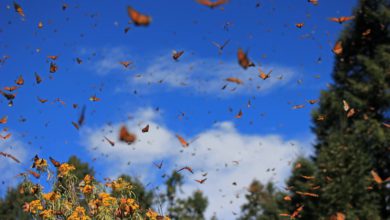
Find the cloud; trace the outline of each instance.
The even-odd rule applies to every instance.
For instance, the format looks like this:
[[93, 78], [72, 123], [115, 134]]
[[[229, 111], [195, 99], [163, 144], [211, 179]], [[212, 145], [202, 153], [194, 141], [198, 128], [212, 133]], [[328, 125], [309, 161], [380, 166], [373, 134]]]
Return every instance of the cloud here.
[[[1, 175], [0, 180], [2, 185], [1, 189], [5, 189], [9, 187], [14, 185], [19, 182], [20, 178], [14, 177], [19, 173], [24, 171], [22, 166], [23, 162], [27, 159], [28, 152], [24, 144], [20, 141], [14, 138], [15, 134], [13, 132], [13, 136], [6, 140], [2, 140], [0, 143], [0, 152], [11, 154], [15, 157], [22, 162], [21, 164], [17, 163], [11, 159], [6, 157], [0, 156], [0, 171]], [[1, 190], [0, 190], [0, 195], [6, 192]]]
[[[117, 140], [117, 132], [121, 124], [119, 123], [105, 126], [101, 128], [88, 129], [85, 142], [93, 157], [99, 157], [99, 161], [109, 167], [104, 173], [113, 177], [123, 173], [128, 173], [139, 176], [145, 183], [154, 183], [158, 181], [163, 172], [169, 173], [173, 170], [188, 165], [194, 169], [194, 174], [183, 172], [186, 182], [183, 188], [185, 195], [189, 195], [195, 190], [202, 190], [209, 199], [209, 206], [207, 212], [208, 218], [214, 214], [220, 219], [232, 219], [232, 211], [239, 212], [241, 206], [244, 201], [244, 194], [251, 181], [255, 178], [263, 182], [274, 181], [278, 186], [282, 186], [290, 171], [290, 164], [298, 155], [303, 142], [296, 140], [285, 140], [278, 134], [260, 135], [252, 135], [240, 133], [231, 122], [221, 122], [202, 132], [190, 137], [183, 134], [186, 140], [191, 142], [190, 146], [184, 149], [176, 138], [175, 132], [164, 126], [156, 112], [150, 108], [139, 110], [135, 116], [137, 120], [130, 121], [125, 124], [138, 136], [138, 140], [134, 145], [129, 145], [118, 142], [112, 147], [102, 140], [105, 135], [113, 140]], [[157, 162], [164, 160], [163, 170], [158, 170], [151, 162]], [[207, 171], [207, 181], [201, 185], [193, 180], [201, 179]], [[151, 125], [149, 133], [142, 133], [141, 128], [147, 124]]]
[[[272, 70], [271, 77], [266, 80], [262, 80], [259, 76], [258, 67], [243, 70], [238, 64], [236, 60], [221, 61], [214, 58], [202, 58], [186, 54], [178, 61], [174, 61], [171, 57], [169, 52], [165, 52], [166, 56], [160, 56], [148, 58], [132, 57], [134, 62], [132, 73], [127, 79], [126, 82], [118, 86], [117, 91], [124, 92], [133, 92], [135, 89], [143, 93], [156, 92], [161, 92], [161, 89], [168, 90], [186, 90], [193, 93], [207, 95], [212, 94], [222, 96], [228, 96], [246, 94], [265, 94], [290, 82], [297, 74], [294, 68], [288, 67], [275, 63], [262, 64], [261, 69], [266, 72]], [[104, 75], [124, 69], [118, 62], [130, 59], [126, 47], [115, 47], [110, 49], [104, 48], [98, 53], [103, 55], [97, 57], [95, 61], [90, 65], [90, 69], [98, 74]], [[244, 84], [238, 85], [226, 82], [227, 77], [235, 77], [242, 80]], [[227, 85], [226, 89], [222, 90], [225, 85]], [[84, 55], [88, 50], [84, 50]]]

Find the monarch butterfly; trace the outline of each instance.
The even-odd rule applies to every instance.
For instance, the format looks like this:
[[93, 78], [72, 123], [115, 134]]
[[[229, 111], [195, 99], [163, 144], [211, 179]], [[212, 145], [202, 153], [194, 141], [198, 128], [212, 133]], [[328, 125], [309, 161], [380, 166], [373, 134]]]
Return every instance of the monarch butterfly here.
[[16, 82], [17, 85], [23, 85], [24, 84], [24, 80], [22, 76], [23, 75], [20, 75], [15, 82]]
[[37, 179], [39, 179], [40, 178], [40, 174], [34, 171], [30, 170], [28, 170], [29, 173]]
[[5, 89], [4, 90], [11, 92], [19, 88], [17, 86], [13, 86], [9, 87], [7, 86], [3, 88]]
[[370, 34], [371, 33], [371, 29], [368, 29], [362, 33], [362, 36], [366, 36]]
[[146, 15], [140, 13], [131, 7], [129, 6], [127, 7], [128, 15], [132, 20], [136, 26], [148, 26], [150, 23], [152, 19], [150, 16]]
[[241, 109], [240, 109], [236, 116], [234, 117], [237, 118], [238, 118], [238, 119], [242, 117], [243, 113]]
[[76, 60], [77, 63], [80, 64], [82, 63], [82, 60], [81, 59], [77, 57]]
[[318, 0], [308, 0], [308, 2], [314, 5], [318, 5]]
[[43, 24], [40, 20], [38, 23], [38, 28], [41, 29], [43, 28]]
[[0, 90], [0, 94], [1, 94], [8, 100], [13, 100], [16, 96], [16, 94], [6, 93]]
[[55, 158], [49, 157], [50, 160], [52, 164], [56, 167], [60, 167], [61, 165], [62, 164], [54, 159]]
[[337, 212], [337, 213], [331, 216], [330, 220], [345, 220], [345, 215], [343, 213], [339, 212]]
[[37, 97], [38, 101], [43, 104], [47, 102], [48, 100], [49, 99], [44, 99]]
[[202, 184], [208, 179], [206, 178], [199, 180], [194, 180], [197, 182], [201, 184]]
[[238, 84], [242, 84], [243, 83], [240, 79], [233, 77], [228, 77], [230, 78], [226, 78], [226, 81]]
[[266, 80], [268, 78], [270, 78], [270, 74], [271, 74], [273, 70], [271, 70], [267, 73], [269, 74], [266, 74], [259, 68], [260, 75], [259, 75], [261, 79]]
[[42, 82], [42, 78], [38, 75], [39, 74], [35, 72], [35, 75], [36, 83], [39, 84]]
[[296, 191], [296, 195], [297, 194], [304, 196], [317, 197], [319, 197], [319, 195], [314, 193], [304, 192]]
[[159, 164], [153, 163], [158, 169], [161, 169], [163, 165], [163, 161], [162, 160]]
[[290, 196], [286, 196], [282, 199], [286, 201], [291, 201], [292, 200]]
[[118, 62], [126, 68], [131, 64], [133, 63], [130, 61], [119, 61], [121, 62]]
[[304, 23], [296, 23], [295, 25], [296, 27], [301, 29], [304, 25]]
[[179, 51], [173, 50], [172, 55], [172, 57], [175, 61], [179, 61], [178, 60], [184, 53], [184, 51]]
[[14, 8], [16, 12], [20, 15], [24, 17], [25, 15], [23, 10], [21, 6], [15, 2], [14, 3]]
[[296, 110], [294, 109], [299, 109], [304, 108], [304, 105], [295, 105], [291, 108], [293, 109]]
[[54, 63], [50, 63], [50, 70], [49, 68], [50, 73], [55, 73], [58, 69], [57, 65]]
[[193, 174], [194, 173], [191, 167], [187, 166], [183, 167], [180, 169], [176, 171], [179, 172], [183, 170], [187, 170], [189, 172]]
[[79, 125], [77, 123], [72, 121], [73, 122], [71, 122], [74, 127], [78, 130], [79, 130]]
[[228, 2], [230, 0], [216, 0], [218, 1], [213, 2], [209, 0], [197, 0], [198, 3], [205, 6], [210, 7], [212, 9], [219, 6], [224, 4]]
[[142, 127], [142, 132], [145, 133], [149, 131], [149, 124], [147, 125], [143, 128]]
[[298, 216], [299, 214], [303, 209], [304, 205], [302, 205], [296, 209], [291, 215], [290, 218], [294, 219], [294, 218]]
[[333, 17], [328, 19], [331, 21], [336, 22], [341, 24], [347, 21], [352, 20], [356, 17], [352, 16], [348, 16], [350, 17], [342, 16], [340, 17]]
[[350, 107], [347, 101], [343, 100], [342, 99], [343, 105], [343, 107], [344, 111], [348, 111], [350, 108]]
[[53, 60], [53, 61], [57, 59], [59, 57], [55, 55], [50, 55], [46, 57], [48, 57], [48, 58]]
[[0, 124], [6, 124], [8, 120], [8, 116], [3, 116], [0, 120]]
[[341, 41], [338, 41], [335, 45], [333, 49], [331, 50], [337, 55], [339, 55], [343, 52], [342, 43]]
[[317, 103], [319, 101], [317, 100], [308, 100], [308, 103], [313, 104]]
[[128, 131], [126, 126], [122, 126], [120, 129], [119, 136], [120, 141], [126, 142], [127, 144], [131, 144], [135, 142], [136, 141], [136, 137], [135, 134], [133, 134]]
[[102, 100], [95, 95], [92, 96], [88, 99], [93, 102], [99, 101]]
[[189, 144], [184, 138], [177, 134], [176, 135], [176, 136], [179, 141], [183, 147], [188, 147], [189, 145]]
[[20, 160], [19, 160], [14, 156], [11, 154], [3, 152], [0, 152], [0, 156], [1, 155], [5, 157], [11, 158], [13, 160], [18, 163], [20, 163]]
[[246, 53], [240, 48], [239, 48], [237, 53], [237, 57], [238, 59], [239, 65], [245, 69], [247, 69], [249, 67], [255, 66], [255, 64], [251, 61], [249, 59], [247, 55], [247, 53]]
[[115, 146], [115, 142], [109, 139], [105, 136], [104, 137], [105, 139], [112, 147]]

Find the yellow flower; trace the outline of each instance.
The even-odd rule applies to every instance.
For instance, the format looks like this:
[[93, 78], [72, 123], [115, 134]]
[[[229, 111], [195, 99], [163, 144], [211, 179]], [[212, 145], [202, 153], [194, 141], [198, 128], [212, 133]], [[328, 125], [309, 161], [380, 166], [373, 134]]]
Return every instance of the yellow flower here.
[[131, 207], [131, 208], [134, 212], [135, 210], [139, 209], [139, 206], [134, 199], [130, 198], [129, 198], [126, 200], [126, 204]]
[[154, 210], [149, 209], [146, 214], [147, 217], [152, 220], [156, 220], [158, 215], [158, 213], [153, 211]]
[[43, 207], [40, 200], [34, 200], [30, 202], [29, 205], [29, 211], [34, 214], [38, 212], [38, 211], [42, 211], [43, 209]]
[[40, 216], [44, 219], [50, 219], [54, 217], [54, 213], [53, 210], [43, 210], [40, 214]]
[[113, 190], [119, 192], [117, 191], [129, 190], [133, 187], [132, 186], [130, 183], [126, 181], [121, 178], [120, 178], [117, 180], [112, 182], [111, 185], [111, 186]]
[[88, 220], [92, 219], [90, 217], [86, 215], [86, 212], [84, 208], [79, 206], [78, 206], [73, 212], [67, 219], [68, 220]]
[[82, 192], [85, 194], [90, 194], [94, 191], [93, 190], [94, 187], [90, 185], [87, 185], [82, 188]]
[[84, 177], [84, 180], [85, 184], [90, 184], [94, 178], [94, 177], [88, 174]]
[[69, 172], [75, 170], [75, 167], [74, 166], [67, 163], [63, 163], [58, 169], [58, 176], [61, 177], [68, 175]]
[[61, 197], [60, 194], [59, 194], [55, 192], [50, 192], [46, 194], [43, 194], [43, 198], [48, 201], [54, 201], [60, 198]]
[[116, 202], [116, 198], [110, 196], [109, 194], [105, 193], [101, 193], [100, 192], [99, 197], [101, 200], [102, 205], [106, 207], [114, 205], [117, 201]]

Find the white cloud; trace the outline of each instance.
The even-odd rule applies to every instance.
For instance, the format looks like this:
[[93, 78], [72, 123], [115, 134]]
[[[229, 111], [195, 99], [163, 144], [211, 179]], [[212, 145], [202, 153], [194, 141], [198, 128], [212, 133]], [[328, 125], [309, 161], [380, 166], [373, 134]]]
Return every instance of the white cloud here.
[[[187, 149], [183, 149], [175, 136], [176, 133], [170, 130], [162, 124], [154, 111], [148, 108], [139, 110], [135, 117], [137, 121], [128, 122], [127, 126], [138, 136], [138, 140], [133, 146], [117, 142], [114, 148], [102, 140], [105, 135], [113, 140], [117, 140], [117, 133], [121, 124], [115, 124], [98, 129], [88, 129], [85, 142], [94, 157], [104, 156], [97, 160], [111, 168], [105, 173], [113, 177], [124, 172], [139, 176], [146, 183], [156, 181], [161, 175], [163, 171], [157, 169], [151, 163], [164, 160], [163, 170], [168, 173], [177, 168], [188, 165], [194, 169], [195, 174], [184, 173], [186, 182], [183, 188], [186, 195], [197, 189], [201, 190], [209, 197], [209, 205], [206, 216], [212, 216], [214, 212], [219, 219], [233, 219], [232, 211], [238, 212], [244, 200], [245, 189], [250, 183], [255, 178], [263, 182], [274, 181], [281, 187], [290, 170], [290, 162], [297, 157], [302, 142], [295, 140], [284, 140], [280, 135], [251, 135], [239, 133], [232, 122], [224, 122], [216, 124], [212, 127], [192, 137], [183, 136], [188, 140], [194, 140]], [[193, 180], [201, 179], [204, 172], [207, 172], [207, 181], [201, 185]], [[147, 124], [151, 125], [149, 133], [142, 133], [141, 128]], [[233, 182], [237, 182], [237, 186], [233, 186]], [[127, 162], [131, 162], [130, 167]], [[113, 133], [109, 133], [110, 129]]]
[[[14, 138], [15, 134], [14, 132], [13, 135], [9, 139], [0, 141], [0, 151], [6, 153], [11, 154], [21, 161], [20, 164], [11, 159], [6, 157], [0, 156], [0, 171], [1, 175], [0, 180], [2, 183], [4, 180], [4, 184], [0, 183], [2, 185], [1, 189], [6, 189], [9, 187], [14, 185], [19, 182], [20, 178], [14, 176], [24, 171], [22, 165], [26, 160], [28, 153], [24, 144], [20, 141]], [[0, 195], [6, 192], [4, 191], [0, 191]]]
[[[266, 64], [260, 67], [265, 72], [272, 70], [271, 77], [266, 80], [262, 80], [259, 76], [258, 67], [243, 70], [238, 64], [236, 60], [231, 60], [223, 62], [214, 58], [201, 58], [184, 54], [182, 58], [177, 62], [173, 60], [168, 50], [165, 56], [152, 57], [150, 58], [132, 56], [133, 66], [132, 73], [124, 84], [118, 86], [117, 91], [126, 92], [133, 92], [135, 89], [143, 93], [150, 92], [156, 92], [153, 88], [158, 88], [159, 93], [161, 89], [170, 90], [186, 89], [197, 94], [227, 96], [243, 94], [265, 94], [272, 90], [287, 84], [298, 75], [294, 69], [275, 63]], [[103, 75], [116, 72], [125, 69], [118, 63], [121, 61], [130, 60], [129, 53], [125, 47], [115, 47], [110, 49], [104, 48], [98, 52], [98, 56], [91, 61], [90, 69], [98, 74]], [[227, 77], [236, 77], [242, 80], [244, 83], [240, 85], [226, 82]], [[93, 52], [84, 49], [81, 54], [89, 54]], [[224, 91], [222, 87], [228, 83], [228, 85]], [[278, 78], [282, 76], [282, 80]]]

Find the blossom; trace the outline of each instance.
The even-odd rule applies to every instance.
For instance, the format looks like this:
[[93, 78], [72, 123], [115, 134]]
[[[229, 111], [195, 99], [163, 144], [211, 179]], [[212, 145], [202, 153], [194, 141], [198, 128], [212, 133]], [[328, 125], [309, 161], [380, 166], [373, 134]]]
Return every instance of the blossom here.
[[86, 185], [82, 188], [82, 192], [85, 194], [91, 194], [93, 191], [94, 187], [90, 185]]
[[118, 180], [112, 182], [111, 185], [112, 189], [117, 192], [120, 191], [127, 190], [131, 190], [132, 188], [132, 187], [131, 183], [130, 183], [126, 181], [121, 178], [118, 178]]
[[31, 201], [28, 205], [28, 211], [34, 214], [38, 212], [38, 211], [42, 211], [43, 209], [43, 207], [40, 200], [35, 200]]
[[46, 170], [46, 169], [48, 166], [48, 164], [46, 160], [41, 158], [37, 159], [35, 159], [33, 165], [33, 169], [34, 167], [38, 170], [41, 171]]
[[116, 202], [116, 198], [110, 196], [109, 194], [105, 193], [101, 193], [100, 192], [99, 197], [101, 200], [102, 205], [105, 207], [111, 206], [115, 204]]
[[75, 167], [74, 166], [67, 163], [63, 163], [58, 169], [58, 176], [61, 177], [68, 175], [69, 172], [75, 170]]
[[61, 197], [60, 194], [59, 194], [56, 192], [50, 192], [46, 194], [43, 194], [43, 198], [48, 201], [54, 201], [60, 198]]
[[90, 217], [86, 215], [86, 212], [84, 208], [80, 206], [79, 205], [67, 219], [68, 220], [88, 220], [92, 219]]
[[43, 210], [40, 214], [40, 216], [44, 219], [50, 219], [54, 217], [54, 213], [53, 210]]
[[88, 174], [86, 176], [85, 174], [84, 180], [85, 184], [90, 184], [94, 178], [94, 177]]

